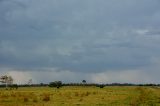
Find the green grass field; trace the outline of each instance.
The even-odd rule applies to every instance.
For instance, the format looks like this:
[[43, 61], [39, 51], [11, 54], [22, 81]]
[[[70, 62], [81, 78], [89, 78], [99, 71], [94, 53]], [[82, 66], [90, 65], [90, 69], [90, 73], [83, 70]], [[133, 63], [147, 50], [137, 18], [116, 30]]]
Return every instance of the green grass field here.
[[131, 106], [160, 106], [160, 88], [146, 87], [134, 87], [136, 86], [128, 87], [108, 86], [104, 88], [93, 87], [89, 87], [83, 86], [85, 87], [63, 87], [59, 89], [47, 87], [22, 87], [17, 90], [5, 90], [4, 88], [0, 88], [0, 106], [81, 106]]

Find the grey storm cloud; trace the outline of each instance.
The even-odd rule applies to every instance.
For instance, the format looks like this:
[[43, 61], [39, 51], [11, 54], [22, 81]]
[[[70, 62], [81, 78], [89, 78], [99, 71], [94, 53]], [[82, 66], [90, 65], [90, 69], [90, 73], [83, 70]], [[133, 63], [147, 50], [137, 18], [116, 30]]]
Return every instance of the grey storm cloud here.
[[0, 68], [7, 68], [23, 70], [31, 70], [35, 71], [43, 69], [54, 68], [58, 70], [69, 70], [73, 72], [83, 72], [88, 73], [97, 72], [104, 72], [108, 70], [118, 71], [121, 70], [129, 70], [154, 68], [155, 58], [160, 58], [159, 44], [160, 36], [159, 37], [160, 32], [158, 31], [160, 27], [160, 13], [159, 0], [123, 0], [119, 1], [115, 0], [61, 0], [63, 1], [55, 0], [37, 0], [39, 1], [31, 0], [0, 0]]

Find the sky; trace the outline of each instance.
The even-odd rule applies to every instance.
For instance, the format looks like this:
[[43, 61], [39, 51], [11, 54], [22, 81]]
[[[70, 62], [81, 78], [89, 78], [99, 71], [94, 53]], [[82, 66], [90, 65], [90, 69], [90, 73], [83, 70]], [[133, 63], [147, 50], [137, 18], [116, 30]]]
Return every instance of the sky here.
[[115, 83], [113, 82], [122, 83], [160, 83], [160, 38], [160, 0], [83, 0], [0, 0], [0, 75], [11, 75], [16, 83], [25, 84], [29, 79], [33, 79], [33, 83], [46, 83], [57, 80], [60, 80], [67, 83], [70, 82], [80, 82], [84, 79], [90, 83]]

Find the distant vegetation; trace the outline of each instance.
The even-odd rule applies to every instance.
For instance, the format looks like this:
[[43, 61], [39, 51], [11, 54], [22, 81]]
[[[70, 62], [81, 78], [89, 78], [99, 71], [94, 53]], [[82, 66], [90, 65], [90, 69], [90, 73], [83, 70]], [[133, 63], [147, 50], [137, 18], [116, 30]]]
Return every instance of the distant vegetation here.
[[103, 88], [106, 86], [160, 86], [160, 84], [155, 84], [151, 83], [145, 84], [140, 84], [124, 83], [115, 83], [105, 84], [91, 83], [87, 83], [87, 81], [85, 80], [83, 80], [79, 83], [62, 83], [62, 81], [55, 81], [51, 82], [48, 84], [42, 83], [38, 84], [34, 84], [32, 83], [32, 79], [29, 79], [28, 83], [26, 84], [21, 84], [19, 85], [12, 82], [14, 82], [14, 78], [13, 80], [12, 76], [2, 75], [4, 76], [0, 76], [0, 83], [1, 81], [0, 87], [13, 88], [14, 88], [18, 89], [18, 87], [41, 87], [39, 86], [43, 87], [46, 86], [59, 88], [63, 86], [94, 86], [98, 87]]
[[[36, 84], [27, 85], [29, 84], [19, 84], [21, 85], [13, 84], [19, 87], [45, 87], [46, 86], [55, 87], [60, 86], [58, 87], [67, 86], [93, 86], [100, 87], [101, 85], [102, 88], [106, 86], [160, 86], [160, 84], [137, 84], [123, 83], [117, 83], [105, 84], [91, 83], [84, 83], [86, 84], [80, 83], [62, 83], [62, 81], [52, 81], [54, 82], [50, 82], [49, 84], [42, 83]], [[6, 87], [6, 85], [4, 84], [0, 84], [0, 87]]]

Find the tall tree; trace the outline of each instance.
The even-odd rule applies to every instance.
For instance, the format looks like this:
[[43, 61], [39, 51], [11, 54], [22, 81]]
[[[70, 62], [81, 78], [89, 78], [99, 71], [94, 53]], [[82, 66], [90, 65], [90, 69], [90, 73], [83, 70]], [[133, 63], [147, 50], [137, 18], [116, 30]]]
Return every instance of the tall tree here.
[[6, 85], [6, 90], [8, 87], [8, 85], [12, 85], [13, 83], [13, 78], [10, 76], [5, 75], [0, 77], [0, 82], [7, 84]]

